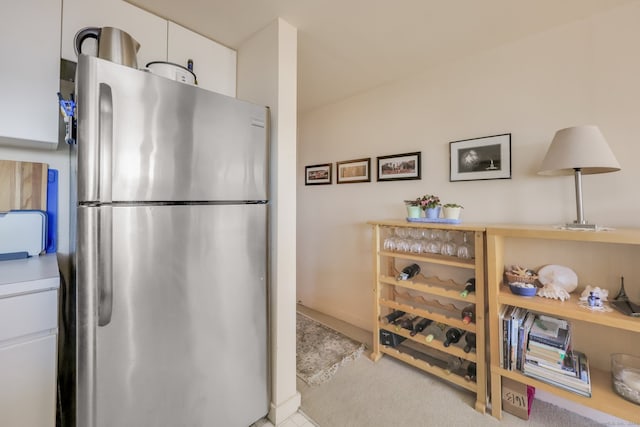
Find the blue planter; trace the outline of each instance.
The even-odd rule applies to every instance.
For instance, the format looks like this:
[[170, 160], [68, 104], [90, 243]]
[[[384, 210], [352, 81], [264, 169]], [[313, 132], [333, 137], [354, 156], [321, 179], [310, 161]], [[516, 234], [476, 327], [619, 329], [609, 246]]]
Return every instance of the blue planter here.
[[425, 211], [425, 217], [429, 219], [435, 219], [439, 218], [440, 214], [440, 206], [433, 208], [427, 208]]

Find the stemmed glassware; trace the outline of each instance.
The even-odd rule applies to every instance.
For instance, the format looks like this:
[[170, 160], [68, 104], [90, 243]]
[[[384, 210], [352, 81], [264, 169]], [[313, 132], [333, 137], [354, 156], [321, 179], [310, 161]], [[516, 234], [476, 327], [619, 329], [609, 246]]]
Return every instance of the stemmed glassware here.
[[433, 229], [430, 233], [428, 247], [426, 252], [432, 253], [436, 253], [434, 254], [440, 253], [442, 245], [442, 232], [439, 230]]
[[463, 234], [463, 242], [462, 244], [458, 246], [457, 253], [457, 257], [465, 259], [469, 259], [473, 257], [472, 248], [467, 239], [467, 234], [465, 231]]
[[441, 254], [449, 256], [455, 256], [457, 252], [457, 247], [453, 239], [453, 232], [449, 231], [446, 231], [444, 237], [444, 242], [441, 247]]
[[382, 246], [383, 246], [383, 250], [390, 251], [395, 251], [396, 249], [395, 229], [392, 229], [392, 231], [384, 240]]

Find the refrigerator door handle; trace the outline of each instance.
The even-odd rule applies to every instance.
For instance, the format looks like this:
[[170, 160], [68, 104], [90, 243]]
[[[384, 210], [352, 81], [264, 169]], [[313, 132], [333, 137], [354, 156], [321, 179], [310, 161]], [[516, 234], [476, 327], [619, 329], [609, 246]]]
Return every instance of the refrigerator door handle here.
[[110, 203], [112, 200], [112, 156], [113, 134], [113, 97], [111, 87], [105, 83], [100, 83], [99, 90], [99, 126], [98, 130], [99, 140], [99, 176], [98, 199], [101, 203]]
[[98, 310], [98, 326], [106, 326], [111, 322], [113, 303], [112, 259], [112, 210], [111, 206], [103, 206], [99, 208], [97, 244], [100, 256], [96, 261], [98, 265], [97, 272]]

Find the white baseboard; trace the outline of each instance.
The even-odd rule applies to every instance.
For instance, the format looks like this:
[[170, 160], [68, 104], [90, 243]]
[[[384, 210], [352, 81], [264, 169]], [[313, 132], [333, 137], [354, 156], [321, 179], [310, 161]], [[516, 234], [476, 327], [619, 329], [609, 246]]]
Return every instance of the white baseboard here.
[[274, 405], [274, 402], [271, 402], [268, 417], [272, 424], [277, 426], [291, 416], [297, 412], [301, 405], [301, 394], [297, 391], [293, 396], [277, 406]]

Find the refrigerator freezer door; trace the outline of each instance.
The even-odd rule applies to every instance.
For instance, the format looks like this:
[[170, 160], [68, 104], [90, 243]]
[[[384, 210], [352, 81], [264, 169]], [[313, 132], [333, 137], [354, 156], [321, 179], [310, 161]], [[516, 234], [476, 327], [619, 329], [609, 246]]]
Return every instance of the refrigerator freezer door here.
[[[110, 321], [103, 327], [95, 326], [99, 291], [92, 286], [78, 285], [78, 304], [88, 305], [90, 309], [79, 307], [79, 336], [87, 337], [77, 346], [89, 353], [95, 348], [95, 358], [79, 356], [79, 373], [78, 396], [96, 393], [92, 405], [78, 425], [90, 427], [137, 426], [206, 426], [245, 427], [267, 414], [268, 409], [267, 358], [267, 259], [266, 226], [267, 206], [263, 204], [240, 205], [114, 206], [106, 216], [102, 213], [105, 207], [80, 207], [79, 212], [80, 247], [84, 236], [99, 240], [94, 230], [109, 230], [98, 223], [110, 217], [112, 222], [112, 307]], [[100, 266], [95, 262], [89, 266], [97, 271], [87, 273], [79, 262], [78, 277], [97, 280], [105, 266]]]
[[78, 112], [78, 201], [99, 203], [156, 201], [163, 202], [186, 201], [232, 201], [267, 200], [268, 109], [263, 107], [97, 58], [80, 55], [77, 74]]

